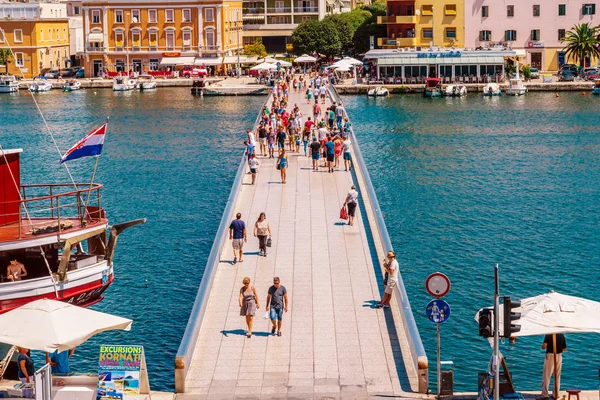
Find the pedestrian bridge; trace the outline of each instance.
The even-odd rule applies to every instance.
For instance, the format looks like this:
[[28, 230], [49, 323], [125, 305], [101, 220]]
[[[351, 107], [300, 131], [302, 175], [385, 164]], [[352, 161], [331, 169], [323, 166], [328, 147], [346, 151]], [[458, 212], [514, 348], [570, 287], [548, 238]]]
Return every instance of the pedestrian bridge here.
[[[352, 136], [353, 172], [341, 170], [330, 173], [323, 167], [318, 173], [312, 170], [310, 158], [298, 153], [288, 153], [287, 184], [282, 184], [274, 159], [259, 157], [260, 166], [256, 184], [251, 186], [244, 156], [240, 163], [175, 362], [175, 384], [177, 393], [224, 398], [269, 398], [273, 397], [316, 398], [362, 398], [372, 396], [400, 396], [410, 393], [426, 393], [428, 388], [428, 362], [401, 277], [390, 309], [373, 309], [383, 294], [383, 275], [380, 261], [392, 247], [357, 140]], [[282, 285], [287, 288], [290, 308], [284, 318], [281, 338], [270, 334], [270, 322], [264, 318], [267, 293], [274, 276], [280, 277]], [[238, 297], [243, 277], [249, 277], [259, 293], [260, 308], [255, 318], [253, 338], [245, 338], [245, 319], [239, 315]], [[240, 212], [249, 232], [243, 262], [232, 266], [233, 252], [228, 233], [229, 222]], [[259, 213], [265, 211], [274, 238], [268, 257], [258, 256], [258, 241], [251, 233]], [[354, 226], [347, 226], [339, 220], [339, 210], [352, 183], [359, 189], [359, 208]], [[289, 93], [289, 105], [299, 104], [305, 121], [313, 112], [301, 93]], [[328, 103], [341, 100], [333, 88]]]

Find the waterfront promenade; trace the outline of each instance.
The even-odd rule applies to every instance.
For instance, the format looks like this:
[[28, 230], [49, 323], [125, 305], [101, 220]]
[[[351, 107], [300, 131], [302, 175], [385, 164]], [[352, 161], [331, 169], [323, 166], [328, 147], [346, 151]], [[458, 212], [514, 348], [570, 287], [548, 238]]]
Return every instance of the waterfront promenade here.
[[[248, 242], [244, 248], [244, 262], [232, 266], [233, 254], [230, 240], [226, 241], [218, 263], [204, 316], [187, 371], [183, 389], [176, 375], [176, 390], [187, 394], [232, 397], [362, 398], [373, 395], [396, 396], [418, 390], [417, 372], [396, 302], [390, 310], [374, 309], [373, 305], [380, 300], [382, 284], [380, 258], [371, 235], [374, 228], [365, 224], [364, 206], [359, 208], [355, 225], [349, 226], [339, 220], [339, 211], [353, 182], [353, 174], [342, 169], [329, 174], [324, 167], [319, 173], [312, 170], [310, 158], [301, 154], [288, 152], [287, 184], [282, 184], [274, 159], [259, 157], [260, 167], [256, 185], [250, 185], [250, 174], [245, 176], [231, 213], [241, 212], [248, 230]], [[288, 290], [291, 309], [285, 314], [281, 338], [270, 334], [270, 321], [264, 318], [267, 292], [275, 275]], [[255, 318], [253, 338], [246, 338], [244, 318], [239, 315], [238, 297], [243, 277], [249, 277], [259, 293], [260, 308]], [[258, 241], [253, 235], [252, 230], [259, 213], [265, 211], [273, 233], [273, 245], [267, 258], [258, 256]], [[305, 120], [313, 112], [301, 93], [290, 93], [289, 110], [298, 102]]]

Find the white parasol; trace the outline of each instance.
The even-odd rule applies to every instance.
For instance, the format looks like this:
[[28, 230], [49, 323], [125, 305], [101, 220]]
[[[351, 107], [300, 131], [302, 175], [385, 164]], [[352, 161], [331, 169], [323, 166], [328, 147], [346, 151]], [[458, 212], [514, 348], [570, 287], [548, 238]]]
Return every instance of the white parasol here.
[[277, 63], [280, 63], [280, 66], [283, 67], [291, 67], [292, 65], [293, 64], [284, 60], [279, 60], [271, 57], [267, 57], [262, 60], [265, 63], [269, 63], [274, 65], [277, 66]]
[[277, 66], [273, 64], [265, 62], [262, 63], [257, 65], [249, 69], [252, 70], [258, 70], [256, 71], [263, 70], [270, 70], [277, 69]]
[[111, 330], [123, 330], [130, 331], [132, 320], [75, 306], [68, 303], [45, 299], [41, 299], [32, 302], [4, 314], [0, 315], [0, 342], [35, 350], [51, 352], [58, 350], [59, 352], [76, 347], [98, 333]]
[[306, 54], [304, 54], [294, 59], [294, 62], [301, 63], [314, 63], [318, 60], [316, 58]]
[[353, 65], [363, 65], [363, 62], [358, 60], [351, 57], [345, 57], [340, 61]]
[[342, 65], [337, 67], [336, 66], [335, 70], [341, 72], [348, 72], [353, 68], [349, 65]]

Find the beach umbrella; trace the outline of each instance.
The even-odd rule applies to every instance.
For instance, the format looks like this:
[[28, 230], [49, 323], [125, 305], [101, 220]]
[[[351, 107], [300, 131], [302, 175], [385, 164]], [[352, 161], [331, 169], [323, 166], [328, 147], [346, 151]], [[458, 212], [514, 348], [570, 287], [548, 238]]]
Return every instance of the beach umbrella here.
[[318, 60], [316, 58], [306, 54], [304, 54], [294, 59], [294, 62], [301, 63], [314, 63]]
[[277, 66], [273, 64], [265, 62], [262, 63], [257, 65], [249, 69], [252, 70], [258, 70], [256, 71], [263, 70], [270, 70], [277, 69]]
[[343, 72], [348, 72], [352, 70], [352, 67], [349, 65], [342, 65], [340, 66], [335, 68], [336, 71]]
[[281, 67], [291, 67], [292, 65], [291, 63], [284, 60], [279, 60], [271, 57], [267, 57], [263, 59], [262, 62], [267, 63], [273, 64], [276, 66], [279, 62]]
[[[545, 294], [521, 300], [520, 317], [517, 322], [520, 326], [520, 331], [511, 334], [516, 337], [522, 336], [551, 335], [562, 333], [600, 333], [600, 302], [573, 296], [565, 295], [555, 292]], [[554, 382], [554, 395], [557, 396], [556, 346], [553, 346], [555, 355]], [[504, 328], [502, 318], [500, 318], [499, 331], [502, 332]], [[499, 315], [503, 316], [503, 305], [500, 304]], [[475, 317], [478, 320], [479, 311]]]
[[363, 65], [363, 62], [358, 60], [351, 57], [345, 57], [341, 60], [339, 61], [343, 62], [353, 65]]
[[35, 350], [50, 352], [57, 350], [61, 352], [75, 347], [83, 343], [98, 333], [111, 330], [124, 330], [128, 332], [131, 328], [132, 320], [72, 305], [68, 303], [46, 299], [41, 299], [29, 303], [23, 306], [0, 315], [0, 342]]

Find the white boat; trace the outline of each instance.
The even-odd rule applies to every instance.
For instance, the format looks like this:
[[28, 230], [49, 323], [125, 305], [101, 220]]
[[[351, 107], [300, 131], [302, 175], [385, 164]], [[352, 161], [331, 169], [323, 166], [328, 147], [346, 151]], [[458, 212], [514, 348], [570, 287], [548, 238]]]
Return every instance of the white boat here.
[[17, 92], [19, 89], [19, 84], [15, 76], [11, 75], [0, 75], [0, 93], [6, 93]]
[[157, 85], [157, 84], [152, 75], [148, 75], [144, 74], [146, 75], [141, 75], [138, 79], [137, 84], [137, 88], [142, 91], [147, 90], [156, 89]]
[[65, 92], [69, 92], [75, 90], [80, 90], [81, 88], [81, 83], [78, 81], [74, 79], [73, 79], [66, 81], [62, 88], [63, 91]]
[[448, 97], [462, 97], [466, 95], [467, 93], [467, 89], [465, 85], [459, 84], [457, 84], [447, 85], [444, 91], [444, 95]]
[[502, 94], [500, 87], [497, 83], [489, 83], [484, 86], [483, 91], [483, 95], [486, 96], [501, 96]]
[[45, 80], [37, 80], [32, 83], [28, 90], [31, 92], [41, 92], [50, 91], [52, 88], [52, 83]]
[[370, 88], [368, 91], [368, 96], [373, 97], [379, 97], [388, 96], [389, 94], [389, 92], [387, 88], [383, 87], [376, 87], [374, 88]]
[[127, 77], [123, 77], [119, 76], [120, 77], [116, 77], [113, 81], [113, 91], [127, 91], [135, 89], [137, 82], [133, 79], [131, 79]]
[[516, 66], [516, 77], [509, 80], [509, 86], [506, 91], [506, 94], [516, 96], [523, 95], [527, 93], [527, 87], [523, 85], [523, 81], [520, 79], [519, 66], [517, 61]]

